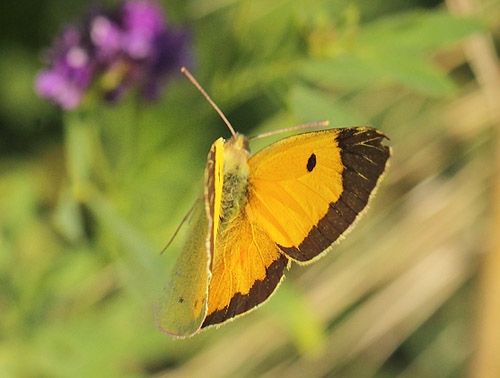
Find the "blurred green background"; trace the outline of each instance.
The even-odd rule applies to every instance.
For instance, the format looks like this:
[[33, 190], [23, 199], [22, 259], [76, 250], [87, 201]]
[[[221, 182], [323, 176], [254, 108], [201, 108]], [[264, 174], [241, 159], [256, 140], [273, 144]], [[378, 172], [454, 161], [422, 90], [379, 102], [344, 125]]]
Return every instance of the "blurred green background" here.
[[[166, 0], [162, 2], [170, 22], [190, 29], [192, 48], [191, 71], [239, 131], [247, 135], [327, 119], [333, 127], [364, 125], [376, 126], [389, 136], [393, 152], [390, 168], [366, 216], [334, 252], [309, 267], [292, 266], [283, 285], [264, 307], [240, 319], [185, 340], [173, 340], [156, 329], [153, 309], [177, 253], [176, 247], [159, 254], [198, 194], [207, 152], [217, 136], [229, 137], [229, 131], [195, 88], [180, 75], [167, 86], [164, 96], [155, 104], [144, 103], [132, 94], [115, 107], [97, 102], [90, 108], [64, 113], [34, 95], [33, 78], [42, 67], [41, 55], [65, 24], [81, 19], [88, 7], [87, 1], [6, 1], [0, 7], [0, 377], [408, 377], [497, 377], [500, 304], [499, 220], [498, 149], [500, 113], [500, 83], [496, 50], [500, 38], [500, 0], [414, 0], [302, 1]], [[271, 138], [250, 145], [255, 152]]]

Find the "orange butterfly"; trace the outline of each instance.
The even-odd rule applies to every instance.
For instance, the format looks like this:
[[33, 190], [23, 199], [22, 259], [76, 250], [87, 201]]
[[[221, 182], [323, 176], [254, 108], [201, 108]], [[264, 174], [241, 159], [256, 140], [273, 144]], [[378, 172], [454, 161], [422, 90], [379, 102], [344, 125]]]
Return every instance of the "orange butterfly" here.
[[385, 170], [391, 149], [381, 143], [387, 137], [375, 128], [359, 127], [315, 131], [285, 138], [250, 156], [247, 137], [236, 133], [225, 117], [186, 69], [182, 69], [224, 119], [234, 136], [227, 143], [220, 137], [211, 147], [207, 160], [203, 201], [197, 201], [191, 214], [189, 236], [177, 262], [157, 309], [157, 322], [163, 332], [180, 337], [189, 336], [208, 326], [222, 323], [250, 311], [267, 300], [276, 289], [291, 261], [304, 264], [317, 260], [328, 252], [339, 238], [350, 229], [364, 211]]

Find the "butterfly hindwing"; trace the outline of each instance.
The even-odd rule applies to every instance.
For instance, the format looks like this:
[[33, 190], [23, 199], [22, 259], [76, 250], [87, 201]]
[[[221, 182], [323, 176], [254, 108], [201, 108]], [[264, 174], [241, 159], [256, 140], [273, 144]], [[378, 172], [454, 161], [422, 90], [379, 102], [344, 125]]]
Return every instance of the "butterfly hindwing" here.
[[283, 276], [284, 269], [288, 266], [289, 260], [269, 238], [265, 232], [249, 222], [244, 212], [234, 218], [226, 228], [219, 233], [216, 241], [214, 258], [212, 268], [212, 277], [209, 288], [208, 311], [203, 326], [221, 323], [238, 315], [247, 312], [262, 303], [275, 291]]
[[182, 337], [194, 334], [200, 327], [206, 315], [207, 307], [207, 290], [210, 276], [209, 267], [209, 253], [207, 246], [208, 223], [204, 204], [202, 200], [198, 200], [194, 205], [189, 222], [188, 237], [173, 268], [165, 289], [157, 305], [156, 314], [157, 324], [162, 331], [173, 336]]
[[289, 260], [261, 228], [253, 222], [253, 218], [247, 211], [248, 198], [246, 197], [247, 179], [247, 163], [246, 138], [241, 137], [233, 139], [222, 146], [223, 154], [216, 154], [215, 165], [216, 176], [223, 172], [222, 180], [217, 179], [213, 196], [214, 200], [213, 206], [216, 210], [214, 233], [215, 239], [211, 264], [211, 278], [209, 290], [207, 315], [202, 327], [221, 323], [254, 308], [266, 300], [275, 290], [282, 278], [284, 269], [288, 266]]

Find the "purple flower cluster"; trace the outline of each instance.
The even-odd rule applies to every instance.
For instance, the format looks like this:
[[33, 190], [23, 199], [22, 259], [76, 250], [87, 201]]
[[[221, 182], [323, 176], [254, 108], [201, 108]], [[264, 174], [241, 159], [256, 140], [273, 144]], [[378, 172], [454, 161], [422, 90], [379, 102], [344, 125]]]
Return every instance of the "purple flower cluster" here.
[[50, 50], [48, 56], [51, 66], [39, 73], [36, 79], [35, 88], [40, 95], [67, 110], [76, 108], [91, 85], [97, 85], [107, 100], [116, 101], [133, 86], [137, 86], [146, 98], [153, 99], [158, 98], [162, 86], [168, 78], [184, 64], [187, 57], [186, 47], [187, 37], [185, 32], [174, 31], [167, 27], [164, 15], [160, 6], [154, 2], [143, 0], [130, 0], [121, 4], [120, 8], [113, 14], [101, 11], [95, 12], [81, 28], [71, 26], [66, 28]]

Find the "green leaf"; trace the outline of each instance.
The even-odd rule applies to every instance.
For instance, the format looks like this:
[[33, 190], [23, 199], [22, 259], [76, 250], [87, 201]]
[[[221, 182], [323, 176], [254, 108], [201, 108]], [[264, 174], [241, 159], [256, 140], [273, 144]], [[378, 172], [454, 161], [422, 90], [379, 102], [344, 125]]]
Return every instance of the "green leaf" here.
[[349, 109], [338, 100], [323, 92], [317, 89], [313, 89], [302, 86], [295, 86], [291, 91], [289, 100], [290, 108], [302, 119], [306, 122], [311, 122], [325, 120], [329, 120], [332, 126], [339, 126], [358, 125], [363, 124], [364, 117], [360, 114]]
[[343, 88], [349, 90], [364, 88], [376, 84], [380, 79], [380, 74], [379, 70], [368, 62], [353, 55], [345, 55], [332, 59], [310, 60], [304, 63], [301, 70], [301, 76], [305, 79], [321, 86], [328, 86], [334, 88]]
[[163, 284], [162, 279], [164, 268], [159, 254], [154, 251], [136, 228], [118, 213], [111, 202], [94, 188], [89, 187], [84, 198], [84, 201], [96, 218], [103, 229], [111, 233], [119, 242], [119, 247], [124, 253], [124, 257], [120, 260], [125, 266], [125, 271], [134, 273], [126, 277], [130, 279], [129, 287], [132, 287], [147, 300], [154, 299], [155, 293], [151, 291]]
[[360, 29], [359, 40], [360, 48], [371, 46], [386, 51], [395, 50], [402, 51], [406, 51], [412, 54], [429, 52], [451, 44], [473, 33], [483, 31], [485, 28], [481, 21], [474, 18], [456, 17], [445, 11], [439, 12], [412, 12], [389, 16], [378, 20], [364, 26]]
[[428, 53], [448, 45], [482, 29], [482, 24], [476, 19], [455, 17], [445, 12], [413, 12], [396, 16], [390, 16], [361, 27], [356, 43], [346, 54], [333, 58], [305, 62], [301, 71], [301, 76], [312, 82], [337, 88], [343, 88], [352, 90], [382, 83], [398, 83], [428, 96], [448, 96], [454, 93], [455, 85], [445, 72], [440, 71], [436, 66], [429, 62]]
[[399, 54], [389, 54], [381, 56], [366, 57], [365, 63], [370, 64], [373, 70], [378, 73], [380, 78], [396, 82], [425, 95], [440, 97], [452, 95], [456, 88], [452, 80], [443, 72], [423, 59], [409, 55]]
[[64, 188], [59, 195], [57, 206], [54, 211], [53, 218], [53, 222], [58, 231], [68, 240], [74, 242], [81, 240], [84, 236], [84, 229], [83, 218], [78, 203], [75, 199], [70, 190]]
[[452, 80], [443, 72], [436, 67], [421, 58], [399, 54], [391, 54], [385, 55], [379, 54], [375, 51], [372, 56], [366, 53], [361, 56], [347, 55], [332, 59], [327, 59], [312, 61], [305, 63], [302, 70], [302, 77], [318, 85], [349, 90], [361, 89], [376, 85], [397, 83], [429, 96], [448, 96], [454, 93], [455, 86]]

